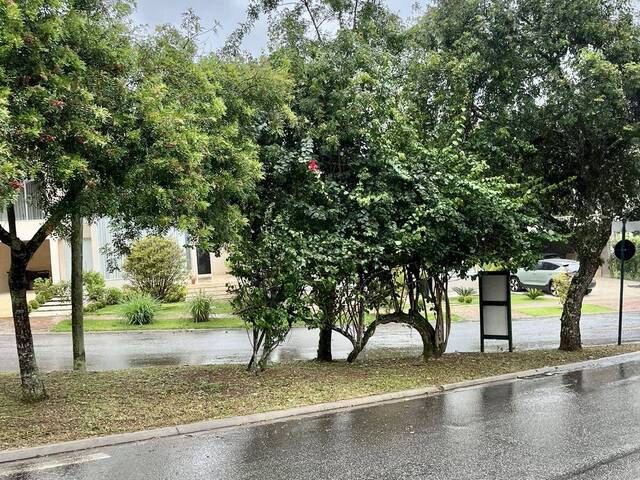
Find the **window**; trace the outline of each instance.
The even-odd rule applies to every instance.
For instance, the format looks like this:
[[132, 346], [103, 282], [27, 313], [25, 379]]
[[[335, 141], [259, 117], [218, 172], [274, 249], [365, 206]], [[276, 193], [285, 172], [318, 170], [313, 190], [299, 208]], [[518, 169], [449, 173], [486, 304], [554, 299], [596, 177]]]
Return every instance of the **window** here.
[[[37, 204], [37, 189], [33, 182], [25, 182], [25, 185], [14, 203], [14, 208], [17, 221], [32, 220], [40, 220], [44, 219], [44, 213]], [[0, 212], [0, 221], [4, 222], [8, 221], [6, 210], [3, 208]]]

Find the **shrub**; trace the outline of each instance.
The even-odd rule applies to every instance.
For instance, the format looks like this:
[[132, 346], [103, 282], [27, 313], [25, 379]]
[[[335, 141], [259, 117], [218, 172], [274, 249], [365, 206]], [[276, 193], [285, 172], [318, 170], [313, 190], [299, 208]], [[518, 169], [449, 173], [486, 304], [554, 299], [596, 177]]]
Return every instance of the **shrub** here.
[[166, 303], [176, 303], [185, 301], [187, 294], [187, 286], [183, 284], [178, 284], [172, 286], [169, 290], [165, 296], [164, 301]]
[[109, 288], [104, 291], [103, 300], [108, 305], [115, 305], [124, 302], [124, 294], [122, 290], [118, 288]]
[[465, 303], [470, 304], [473, 302], [473, 298], [472, 296], [463, 297], [465, 298]]
[[552, 281], [556, 296], [559, 297], [561, 303], [564, 305], [567, 299], [569, 288], [571, 284], [571, 278], [567, 273], [562, 273], [553, 277]]
[[122, 289], [123, 301], [124, 302], [126, 302], [132, 298], [140, 293], [135, 288], [130, 285], [123, 285]]
[[36, 294], [43, 294], [50, 299], [53, 295], [53, 284], [51, 279], [40, 278], [36, 278], [33, 283], [33, 288]]
[[123, 314], [123, 318], [126, 323], [130, 325], [144, 325], [151, 324], [159, 307], [159, 302], [148, 294], [140, 294], [132, 297], [124, 305]]
[[200, 291], [189, 303], [189, 307], [193, 322], [197, 323], [204, 322], [208, 321], [212, 310], [213, 305], [213, 301], [212, 297], [204, 293], [204, 291]]
[[41, 306], [42, 305], [46, 303], [51, 300], [52, 296], [50, 292], [44, 291], [42, 291], [37, 294], [35, 298]]
[[54, 297], [57, 297], [63, 300], [69, 301], [71, 293], [71, 287], [70, 282], [64, 281], [57, 284], [54, 284], [52, 288], [52, 293]]
[[104, 287], [106, 286], [104, 276], [98, 272], [91, 271], [83, 273], [83, 283], [86, 290], [88, 296], [90, 300], [99, 300], [104, 296], [106, 288]]
[[33, 311], [38, 309], [40, 306], [40, 304], [37, 299], [33, 299], [29, 301], [28, 304], [30, 310], [28, 311]]
[[174, 240], [156, 236], [149, 236], [139, 240], [133, 245], [129, 254], [123, 264], [123, 269], [127, 278], [131, 281], [132, 286], [138, 291], [149, 295], [162, 301], [166, 301], [166, 297], [176, 285], [181, 285], [186, 281], [187, 275], [185, 267], [185, 258], [183, 250]]
[[475, 288], [471, 287], [455, 287], [454, 286], [453, 291], [458, 294], [459, 297], [470, 297], [475, 296], [476, 292]]
[[532, 300], [535, 300], [540, 297], [544, 295], [544, 294], [545, 293], [538, 289], [533, 288], [526, 291], [525, 295]]
[[107, 306], [106, 302], [101, 300], [97, 300], [99, 301], [94, 301], [87, 304], [84, 308], [84, 312], [88, 313], [92, 313], [103, 308]]

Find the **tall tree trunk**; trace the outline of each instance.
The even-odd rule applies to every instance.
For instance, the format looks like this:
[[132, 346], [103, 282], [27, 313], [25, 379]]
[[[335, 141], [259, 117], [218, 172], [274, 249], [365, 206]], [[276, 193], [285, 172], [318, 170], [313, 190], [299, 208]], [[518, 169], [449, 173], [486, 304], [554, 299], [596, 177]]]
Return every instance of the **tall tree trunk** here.
[[561, 317], [560, 350], [569, 351], [574, 351], [582, 349], [580, 326], [581, 311], [584, 297], [600, 265], [600, 256], [611, 236], [611, 220], [605, 219], [602, 223], [593, 228], [590, 234], [581, 236], [588, 239], [586, 244], [578, 246], [578, 259], [580, 263], [579, 271], [572, 279]]
[[83, 312], [83, 252], [82, 217], [78, 214], [73, 214], [71, 221], [71, 253], [72, 257], [71, 274], [71, 292], [72, 312], [71, 316], [72, 330], [73, 356], [73, 369], [79, 371], [86, 371], [86, 361], [84, 341]]
[[18, 356], [23, 398], [28, 401], [39, 401], [47, 397], [44, 385], [40, 377], [35, 355], [33, 340], [30, 324], [26, 294], [28, 285], [26, 276], [28, 259], [24, 249], [18, 249], [12, 248], [11, 255], [11, 265], [9, 275], [9, 281]]
[[317, 353], [317, 360], [324, 362], [332, 362], [332, 348], [331, 344], [332, 338], [332, 332], [333, 330], [331, 325], [323, 324], [320, 328], [319, 335], [319, 339]]

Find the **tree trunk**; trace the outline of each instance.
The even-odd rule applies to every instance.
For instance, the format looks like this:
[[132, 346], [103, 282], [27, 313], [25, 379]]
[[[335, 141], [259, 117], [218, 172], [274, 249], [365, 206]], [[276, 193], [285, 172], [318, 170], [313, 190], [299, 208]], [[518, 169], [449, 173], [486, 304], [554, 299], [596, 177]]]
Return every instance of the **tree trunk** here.
[[331, 325], [321, 325], [319, 333], [319, 339], [317, 353], [317, 360], [324, 362], [332, 362], [332, 348], [331, 344], [332, 338], [332, 332], [333, 330]]
[[9, 281], [18, 356], [23, 398], [28, 401], [39, 401], [47, 397], [44, 385], [40, 377], [36, 361], [27, 303], [27, 279], [26, 275], [28, 258], [24, 252], [12, 248], [11, 255], [11, 264], [9, 276]]
[[611, 221], [606, 220], [595, 229], [595, 233], [585, 237], [591, 240], [590, 244], [578, 247], [578, 258], [580, 262], [580, 269], [572, 279], [561, 317], [560, 350], [569, 351], [576, 351], [582, 348], [581, 341], [580, 322], [583, 299], [600, 265], [600, 255], [609, 240], [611, 233]]
[[72, 260], [71, 271], [71, 292], [72, 312], [71, 316], [72, 330], [73, 356], [73, 369], [79, 371], [86, 371], [86, 360], [84, 342], [83, 313], [83, 252], [82, 217], [78, 214], [72, 214], [71, 249]]

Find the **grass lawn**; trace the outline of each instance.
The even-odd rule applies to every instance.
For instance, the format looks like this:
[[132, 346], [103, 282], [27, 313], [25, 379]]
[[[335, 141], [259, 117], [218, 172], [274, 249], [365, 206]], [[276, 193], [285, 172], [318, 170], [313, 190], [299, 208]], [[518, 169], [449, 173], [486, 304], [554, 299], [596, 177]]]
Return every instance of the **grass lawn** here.
[[[523, 294], [515, 294], [511, 293], [511, 301], [512, 305], [538, 305], [552, 303], [558, 303], [558, 299], [552, 296], [546, 295], [533, 300]], [[457, 297], [451, 297], [451, 306], [460, 306], [479, 305], [479, 296], [472, 296], [473, 300], [470, 304], [458, 302]]]
[[[152, 324], [146, 325], [127, 325], [122, 320], [116, 319], [102, 319], [90, 318], [84, 320], [84, 327], [85, 331], [93, 332], [108, 331], [128, 331], [151, 330], [177, 330], [200, 329], [215, 329], [244, 328], [244, 323], [240, 318], [236, 317], [213, 318], [207, 322], [195, 323], [188, 319], [174, 318], [158, 318]], [[66, 319], [61, 321], [52, 327], [51, 332], [71, 332], [71, 320]]]
[[[108, 306], [95, 312], [85, 314], [84, 323], [84, 330], [90, 332], [123, 331], [157, 330], [219, 329], [245, 328], [244, 322], [238, 317], [232, 315], [233, 309], [228, 300], [215, 300], [213, 313], [224, 315], [228, 314], [228, 317], [214, 318], [207, 322], [201, 323], [193, 323], [190, 319], [187, 302], [162, 304], [154, 322], [149, 325], [127, 325], [121, 318], [123, 310], [123, 305]], [[51, 332], [71, 332], [71, 320], [67, 319], [59, 322], [51, 328]], [[371, 323], [375, 318], [375, 314], [366, 314], [367, 323]], [[452, 314], [452, 322], [464, 320], [460, 315]], [[296, 327], [304, 327], [304, 324], [295, 324]]]
[[[527, 308], [518, 306], [512, 310], [519, 312], [535, 317], [560, 316], [562, 312], [562, 306], [535, 307]], [[604, 306], [589, 304], [583, 304], [581, 313], [586, 314], [609, 313], [615, 311], [614, 309]]]
[[[560, 316], [563, 310], [558, 298], [547, 295], [533, 300], [523, 294], [511, 294], [512, 309], [514, 313], [518, 313], [533, 317], [545, 317]], [[593, 304], [584, 304], [581, 312], [585, 314], [604, 313], [615, 311], [609, 307]], [[457, 307], [477, 306], [479, 302], [478, 296], [474, 296], [472, 304], [462, 304], [457, 301], [456, 297], [453, 297], [451, 302], [454, 313]], [[462, 312], [471, 319], [477, 320], [480, 312], [476, 311], [471, 314], [464, 310]]]
[[[158, 318], [164, 317], [189, 316], [187, 302], [182, 302], [178, 303], [172, 303], [162, 304], [157, 313]], [[121, 304], [116, 305], [108, 306], [94, 312], [85, 314], [85, 318], [90, 318], [108, 316], [121, 316], [125, 307]], [[213, 313], [222, 314], [232, 314], [233, 309], [228, 300], [214, 300]]]
[[481, 354], [446, 354], [442, 359], [424, 364], [413, 357], [396, 357], [347, 365], [344, 361], [324, 364], [311, 361], [277, 364], [258, 376], [247, 373], [243, 366], [158, 367], [83, 374], [68, 372], [43, 374], [50, 398], [40, 403], [24, 404], [19, 397], [19, 377], [14, 374], [0, 374], [0, 450], [9, 449], [145, 429], [237, 415], [242, 415], [362, 396], [442, 384], [547, 366], [556, 365], [640, 350], [640, 344], [628, 344], [622, 346], [590, 347], [578, 352], [562, 352], [555, 350]]
[[[84, 325], [85, 331], [102, 331], [147, 330], [195, 329], [244, 328], [244, 323], [240, 318], [232, 316], [232, 308], [228, 300], [214, 300], [213, 314], [229, 315], [228, 317], [214, 318], [207, 322], [201, 323], [195, 323], [191, 321], [187, 302], [162, 304], [156, 316], [154, 323], [140, 326], [125, 324], [121, 318], [123, 311], [123, 305], [108, 306], [95, 312], [85, 314]], [[50, 330], [53, 332], [71, 332], [71, 321], [67, 319], [59, 322]]]

